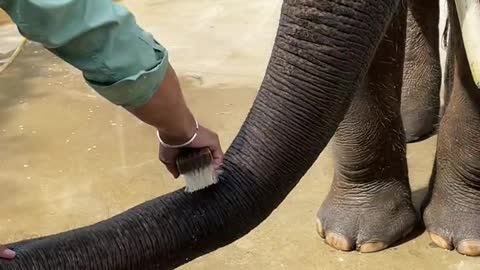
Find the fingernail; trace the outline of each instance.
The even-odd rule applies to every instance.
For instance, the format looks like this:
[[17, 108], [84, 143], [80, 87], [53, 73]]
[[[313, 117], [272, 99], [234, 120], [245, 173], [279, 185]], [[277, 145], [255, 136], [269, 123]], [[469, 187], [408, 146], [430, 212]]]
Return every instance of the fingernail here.
[[2, 258], [3, 257], [7, 259], [13, 259], [16, 255], [16, 254], [13, 250], [7, 249], [5, 250], [0, 254]]

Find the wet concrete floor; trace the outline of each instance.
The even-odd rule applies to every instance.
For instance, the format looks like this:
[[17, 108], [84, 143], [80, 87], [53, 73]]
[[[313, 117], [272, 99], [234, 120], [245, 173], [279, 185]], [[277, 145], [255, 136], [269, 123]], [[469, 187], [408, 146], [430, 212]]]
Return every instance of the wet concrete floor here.
[[[157, 160], [157, 143], [153, 129], [141, 123], [123, 110], [108, 103], [85, 85], [80, 73], [35, 44], [29, 43], [12, 65], [0, 77], [0, 242], [9, 242], [63, 231], [97, 222], [145, 201], [181, 187], [183, 182], [175, 182]], [[138, 1], [123, 1], [136, 14], [141, 25], [156, 36], [170, 51], [172, 63], [180, 77], [188, 103], [201, 122], [217, 131], [226, 150], [238, 131], [249, 109], [265, 71], [276, 29], [281, 1], [277, 0], [249, 1], [230, 0]], [[478, 259], [466, 257], [433, 247], [427, 235], [421, 231], [406, 241], [383, 252], [372, 254], [347, 253], [336, 251], [324, 244], [315, 231], [315, 213], [328, 191], [333, 171], [332, 151], [328, 148], [282, 205], [261, 225], [245, 237], [228, 246], [179, 268], [187, 270], [214, 269], [369, 269], [434, 269], [467, 270], [480, 269]], [[418, 207], [425, 193], [432, 166], [436, 137], [410, 146], [408, 150], [411, 182], [415, 203]]]

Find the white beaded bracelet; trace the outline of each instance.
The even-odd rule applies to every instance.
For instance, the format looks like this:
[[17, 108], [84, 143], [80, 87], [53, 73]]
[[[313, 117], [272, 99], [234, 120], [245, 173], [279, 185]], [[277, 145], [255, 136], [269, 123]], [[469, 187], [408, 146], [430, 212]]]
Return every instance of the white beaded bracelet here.
[[196, 119], [195, 118], [196, 129], [194, 135], [186, 142], [182, 144], [178, 145], [173, 145], [165, 143], [161, 138], [158, 129], [157, 132], [157, 136], [159, 141], [162, 146], [166, 148], [170, 148], [174, 149], [183, 148], [191, 144], [196, 138], [198, 134], [199, 126], [199, 125]]

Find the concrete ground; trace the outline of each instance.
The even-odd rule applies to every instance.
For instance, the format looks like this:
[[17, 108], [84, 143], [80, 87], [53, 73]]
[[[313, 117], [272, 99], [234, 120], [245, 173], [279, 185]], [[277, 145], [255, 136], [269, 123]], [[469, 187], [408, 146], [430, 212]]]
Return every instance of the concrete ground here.
[[[182, 181], [174, 182], [156, 158], [157, 144], [154, 131], [121, 109], [111, 105], [92, 91], [85, 85], [79, 72], [48, 53], [36, 44], [28, 44], [16, 61], [0, 75], [0, 146], [0, 243], [54, 233], [97, 222], [145, 201], [181, 187]], [[178, 73], [189, 104], [202, 123], [218, 132], [225, 150], [238, 131], [249, 109], [265, 71], [276, 29], [281, 0], [244, 1], [236, 0], [185, 0], [181, 1], [149, 0], [142, 1], [126, 0], [125, 4], [136, 14], [141, 25], [156, 36], [170, 51], [172, 62]], [[434, 269], [467, 270], [478, 269], [478, 259], [466, 257], [434, 247], [426, 234], [421, 231], [406, 241], [383, 252], [372, 254], [347, 253], [336, 251], [324, 244], [315, 231], [315, 214], [327, 192], [332, 178], [333, 160], [329, 147], [286, 200], [265, 222], [245, 237], [228, 246], [179, 268], [187, 270], [214, 269], [360, 269]], [[408, 150], [411, 182], [417, 208], [425, 194], [432, 166], [436, 137], [410, 146]]]

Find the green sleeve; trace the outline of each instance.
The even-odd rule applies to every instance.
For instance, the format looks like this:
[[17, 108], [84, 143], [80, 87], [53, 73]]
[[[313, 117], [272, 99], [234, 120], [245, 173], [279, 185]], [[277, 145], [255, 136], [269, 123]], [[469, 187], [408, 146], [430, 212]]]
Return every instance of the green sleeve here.
[[64, 60], [82, 71], [87, 83], [101, 95], [113, 103], [129, 108], [133, 108], [141, 106], [148, 102], [158, 89], [165, 75], [168, 65], [168, 54], [165, 48], [158, 44], [150, 34], [142, 30], [136, 23], [134, 16], [124, 7], [114, 3], [110, 0], [0, 0], [0, 7], [8, 13], [16, 24], [21, 34], [31, 40], [41, 43], [49, 50]]

